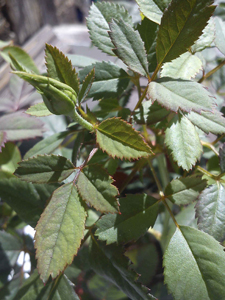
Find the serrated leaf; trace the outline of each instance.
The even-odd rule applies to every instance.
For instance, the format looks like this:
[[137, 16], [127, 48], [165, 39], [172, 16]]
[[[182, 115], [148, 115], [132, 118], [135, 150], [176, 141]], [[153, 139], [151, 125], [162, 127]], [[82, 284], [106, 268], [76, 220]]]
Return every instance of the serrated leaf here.
[[161, 105], [172, 111], [176, 112], [180, 109], [185, 112], [189, 112], [192, 110], [197, 112], [201, 112], [202, 110], [207, 111], [211, 111], [213, 102], [210, 98], [210, 94], [198, 83], [191, 81], [179, 79], [176, 80], [168, 77], [165, 77], [152, 82], [149, 84], [148, 91], [148, 95], [152, 101], [157, 101]]
[[40, 102], [42, 103], [38, 103], [32, 106], [25, 111], [25, 113], [32, 116], [41, 117], [52, 115], [52, 114], [47, 108], [44, 102]]
[[78, 76], [76, 72], [75, 68], [72, 67], [71, 61], [60, 51], [57, 48], [50, 45], [46, 44], [45, 55], [46, 53], [46, 62], [47, 70], [49, 77], [50, 77], [59, 81], [66, 84], [74, 89], [77, 95], [79, 91], [79, 83]]
[[115, 47], [113, 51], [130, 69], [144, 76], [148, 76], [148, 67], [147, 56], [143, 41], [142, 40], [139, 33], [133, 29], [130, 25], [125, 23], [122, 19], [118, 20], [113, 20], [110, 24], [110, 28], [109, 35]]
[[85, 68], [79, 72], [80, 81], [82, 82], [85, 78], [91, 71], [94, 67], [95, 71], [95, 76], [94, 81], [90, 90], [88, 97], [92, 97], [97, 100], [104, 98], [106, 99], [113, 98], [120, 96], [128, 86], [130, 81], [129, 76], [123, 69], [114, 64], [110, 62], [101, 62], [94, 64]]
[[211, 16], [216, 6], [212, 6], [214, 0], [173, 0], [166, 11], [164, 13], [159, 28], [157, 40], [156, 52], [158, 64], [160, 65], [163, 63], [168, 62], [178, 57], [186, 51], [198, 38], [202, 33], [202, 31], [207, 24], [207, 22]]
[[209, 235], [193, 228], [184, 226], [180, 226], [176, 231], [171, 240], [164, 256], [164, 265], [165, 269], [164, 273], [165, 277], [165, 281], [168, 287], [169, 292], [172, 293], [175, 300], [197, 300], [201, 299], [208, 300], [216, 300], [225, 298], [225, 277], [224, 273], [225, 265], [225, 253], [222, 246]]
[[115, 55], [112, 51], [113, 45], [108, 34], [109, 28], [109, 23], [114, 19], [123, 19], [124, 21], [132, 26], [132, 18], [124, 8], [124, 7], [117, 4], [111, 3], [101, 2], [103, 3], [92, 4], [91, 9], [90, 7], [89, 15], [87, 19], [87, 26], [89, 30], [90, 37], [94, 45], [104, 52], [110, 55]]
[[15, 170], [19, 161], [21, 161], [21, 155], [19, 149], [14, 143], [9, 142], [7, 143], [6, 143], [0, 154], [0, 169], [7, 172], [13, 173]]
[[165, 136], [165, 142], [168, 147], [172, 152], [172, 156], [179, 166], [186, 170], [190, 170], [196, 163], [197, 159], [201, 159], [200, 158], [202, 151], [202, 146], [197, 132], [194, 125], [184, 116], [179, 116], [179, 119], [173, 121], [171, 126], [166, 129]]
[[64, 157], [55, 155], [38, 155], [37, 157], [33, 157], [22, 161], [19, 163], [19, 167], [16, 170], [14, 174], [22, 180], [35, 183], [48, 183], [61, 182], [73, 173], [75, 169], [74, 165], [68, 160]]
[[120, 198], [120, 215], [113, 215], [109, 214], [104, 216], [98, 221], [96, 225], [98, 229], [95, 233], [101, 241], [105, 241], [109, 244], [114, 243], [126, 243], [132, 240], [136, 240], [148, 230], [150, 226], [153, 227], [158, 213], [158, 201], [154, 198], [145, 194], [141, 195], [129, 195], [125, 198]]
[[37, 184], [33, 184], [21, 181], [20, 179], [14, 177], [9, 179], [3, 178], [5, 179], [0, 179], [0, 194], [1, 200], [7, 203], [19, 216], [23, 221], [27, 223], [33, 227], [35, 227], [38, 220], [39, 220], [40, 216], [44, 209], [47, 201], [53, 192], [60, 185], [52, 184], [43, 184], [41, 185]]
[[88, 75], [87, 75], [82, 83], [82, 86], [80, 90], [77, 98], [78, 102], [79, 103], [83, 102], [86, 98], [91, 88], [95, 75], [95, 71], [94, 67]]
[[163, 13], [163, 11], [162, 6], [160, 10], [160, 3], [162, 3], [162, 1], [158, 0], [136, 0], [136, 1], [140, 8], [140, 10], [146, 18], [158, 24], [160, 24]]
[[118, 212], [119, 208], [118, 203], [116, 200], [116, 196], [118, 195], [118, 191], [116, 187], [112, 185], [113, 180], [107, 173], [107, 172], [98, 165], [89, 165], [82, 169], [80, 173], [78, 178], [77, 183], [78, 190], [83, 200], [84, 200], [92, 206], [97, 210], [103, 213], [114, 213]]
[[61, 272], [64, 270], [67, 265], [72, 263], [74, 257], [79, 249], [80, 243], [84, 235], [84, 229], [86, 214], [84, 207], [82, 205], [81, 200], [73, 183], [68, 183], [57, 189], [53, 194], [47, 207], [41, 217], [36, 227], [35, 244], [36, 252], [36, 256], [38, 260], [38, 268], [42, 281], [46, 282], [50, 275], [53, 279]]
[[225, 142], [219, 150], [219, 151], [220, 167], [223, 174], [225, 171]]
[[190, 52], [185, 52], [187, 53], [184, 53], [179, 57], [175, 59], [171, 62], [167, 63], [164, 64], [161, 73], [161, 77], [181, 78], [182, 79], [187, 80], [195, 77], [202, 67], [202, 63], [200, 59], [196, 56], [191, 54]]
[[213, 20], [215, 20], [215, 41], [214, 41], [216, 46], [220, 51], [222, 53], [225, 55], [225, 35], [224, 22], [219, 18], [217, 17]]
[[128, 270], [129, 266], [129, 260], [123, 256], [121, 249], [112, 245], [106, 247], [94, 240], [95, 241], [91, 241], [89, 251], [91, 267], [93, 268], [96, 273], [102, 276], [114, 284], [122, 291], [132, 300], [139, 300], [156, 299], [152, 295], [148, 293], [148, 289], [141, 286], [141, 284], [136, 282], [137, 278], [137, 274], [132, 270]]
[[217, 182], [217, 184], [213, 184], [202, 192], [199, 197], [196, 207], [196, 215], [198, 219], [198, 228], [203, 231], [209, 234], [219, 241], [223, 241], [225, 238], [225, 216], [224, 218], [225, 212], [225, 189], [223, 185]]
[[58, 148], [65, 138], [66, 136], [70, 134], [70, 132], [69, 131], [66, 131], [62, 132], [56, 133], [49, 137], [47, 137], [42, 140], [36, 144], [25, 154], [24, 159], [27, 159], [33, 156], [39, 155], [50, 154], [56, 149]]
[[209, 112], [207, 111], [201, 111], [201, 113], [197, 113], [193, 111], [186, 115], [186, 116], [194, 125], [198, 127], [206, 133], [208, 134], [210, 132], [216, 134], [221, 134], [225, 133], [225, 118], [224, 118], [222, 113], [221, 113], [215, 109]]
[[113, 119], [108, 119], [99, 124], [96, 131], [96, 140], [102, 150], [107, 152], [110, 156], [119, 158], [124, 159], [137, 159], [141, 157], [149, 156], [152, 152], [149, 146], [145, 142], [140, 134], [132, 128], [132, 126], [124, 121], [118, 118], [111, 118]]
[[175, 204], [180, 205], [185, 205], [189, 204], [195, 200], [196, 200], [202, 190], [206, 187], [207, 183], [205, 179], [203, 181], [201, 177], [193, 176], [189, 176], [187, 177], [182, 177], [175, 179], [168, 184], [165, 190], [165, 197], [173, 201]]
[[44, 130], [43, 127], [43, 123], [39, 120], [30, 116], [26, 115], [22, 112], [19, 111], [17, 112], [5, 115], [0, 118], [0, 131], [6, 132], [5, 133], [8, 141], [16, 141], [25, 139], [34, 138], [38, 136], [42, 136]]

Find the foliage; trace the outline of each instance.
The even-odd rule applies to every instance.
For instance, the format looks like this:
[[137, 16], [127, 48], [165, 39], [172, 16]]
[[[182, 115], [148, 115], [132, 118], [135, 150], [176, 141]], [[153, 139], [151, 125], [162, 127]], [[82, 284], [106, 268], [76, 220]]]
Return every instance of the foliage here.
[[[92, 3], [87, 23], [93, 45], [110, 56], [115, 56], [119, 59], [113, 63], [72, 55], [68, 58], [56, 47], [45, 45], [46, 73], [41, 74], [29, 55], [17, 46], [1, 43], [1, 55], [11, 65], [13, 74], [10, 81], [11, 99], [0, 99], [0, 191], [1, 202], [0, 219], [1, 223], [0, 240], [0, 287], [1, 299], [81, 299], [98, 300], [102, 299], [221, 300], [225, 299], [225, 201], [225, 120], [223, 113], [225, 70], [224, 10], [221, 4], [215, 9], [212, 0], [137, 0], [143, 20], [134, 25], [128, 11], [121, 5], [105, 2]], [[27, 271], [18, 262], [18, 257], [22, 252], [30, 258], [31, 270]], [[22, 230], [27, 224], [36, 229], [34, 240]], [[27, 148], [26, 140], [42, 136], [31, 147]], [[133, 90], [137, 90], [138, 98], [129, 102], [136, 95]], [[43, 124], [49, 129], [43, 134]]]

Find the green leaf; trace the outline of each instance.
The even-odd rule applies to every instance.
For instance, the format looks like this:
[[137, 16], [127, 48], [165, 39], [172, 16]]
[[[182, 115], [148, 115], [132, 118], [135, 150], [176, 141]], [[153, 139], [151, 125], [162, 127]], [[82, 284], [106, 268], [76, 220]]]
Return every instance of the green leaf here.
[[21, 162], [21, 156], [20, 152], [18, 148], [14, 143], [9, 142], [7, 143], [6, 143], [0, 154], [0, 166], [1, 170], [13, 173], [17, 167], [17, 164], [20, 160]]
[[36, 252], [36, 256], [38, 260], [38, 268], [40, 275], [40, 277], [45, 283], [51, 274], [53, 280], [58, 274], [64, 270], [67, 265], [72, 263], [74, 257], [79, 249], [80, 243], [84, 235], [84, 229], [86, 214], [84, 207], [82, 205], [81, 200], [73, 183], [68, 183], [57, 189], [53, 194], [47, 207], [41, 217], [36, 227], [35, 244]]
[[32, 116], [41, 117], [52, 115], [52, 114], [47, 108], [44, 102], [40, 102], [42, 103], [38, 103], [32, 106], [25, 111], [25, 113]]
[[42, 140], [36, 144], [25, 154], [24, 159], [27, 159], [33, 156], [48, 154], [51, 154], [54, 150], [58, 148], [65, 138], [66, 136], [70, 134], [70, 132], [69, 131], [66, 131], [62, 132], [56, 133], [49, 137], [47, 137]]
[[148, 230], [150, 226], [153, 227], [158, 213], [158, 201], [154, 198], [145, 194], [141, 195], [129, 195], [125, 198], [120, 198], [120, 215], [113, 215], [109, 214], [102, 217], [96, 224], [98, 228], [95, 233], [98, 237], [99, 240], [106, 241], [108, 245], [115, 242], [118, 243], [126, 243], [132, 240], [136, 240]]
[[132, 300], [139, 300], [156, 299], [150, 294], [148, 294], [148, 290], [140, 285], [142, 284], [136, 282], [137, 276], [134, 271], [128, 270], [129, 266], [129, 260], [123, 256], [121, 249], [112, 245], [106, 247], [99, 243], [95, 240], [91, 241], [89, 251], [91, 267], [93, 268], [96, 273], [102, 276], [114, 284], [122, 291]]
[[107, 152], [110, 156], [119, 158], [124, 159], [136, 159], [150, 155], [152, 152], [150, 148], [139, 133], [133, 129], [131, 125], [122, 120], [118, 118], [111, 118], [113, 119], [108, 119], [99, 124], [97, 128], [96, 135], [96, 140], [102, 150]]
[[72, 65], [77, 67], [82, 68], [86, 67], [99, 61], [99, 60], [86, 56], [74, 54], [67, 54], [68, 59], [71, 61]]
[[75, 169], [74, 165], [68, 160], [65, 157], [53, 155], [38, 155], [37, 157], [33, 157], [22, 161], [19, 163], [19, 167], [16, 170], [14, 174], [22, 180], [35, 183], [48, 183], [61, 182], [73, 173]]
[[157, 101], [161, 105], [172, 111], [176, 112], [180, 109], [185, 112], [189, 112], [192, 110], [197, 112], [201, 112], [203, 110], [207, 111], [211, 111], [213, 102], [210, 98], [210, 94], [198, 83], [186, 80], [179, 79], [175, 80], [168, 77], [165, 77], [152, 82], [149, 84], [148, 91], [148, 95], [152, 101]]
[[225, 33], [224, 22], [219, 18], [217, 17], [213, 20], [215, 20], [215, 41], [214, 41], [217, 48], [225, 55]]
[[165, 142], [168, 147], [172, 152], [172, 156], [179, 166], [186, 170], [190, 170], [196, 163], [197, 159], [201, 159], [200, 158], [202, 151], [202, 146], [197, 132], [194, 125], [184, 116], [179, 115], [179, 119], [173, 121], [171, 126], [166, 129]]
[[173, 201], [175, 204], [180, 205], [186, 205], [196, 200], [202, 190], [206, 187], [207, 183], [205, 179], [203, 181], [201, 177], [193, 176], [189, 176], [187, 177], [182, 177], [175, 179], [168, 184], [165, 190], [165, 197]]
[[109, 23], [114, 19], [123, 19], [124, 21], [132, 26], [132, 20], [127, 11], [123, 7], [113, 3], [101, 2], [103, 3], [92, 4], [91, 9], [90, 7], [89, 15], [87, 19], [87, 26], [89, 30], [90, 37], [94, 45], [104, 52], [110, 55], [115, 55], [112, 51], [113, 45], [108, 34], [109, 28]]
[[79, 92], [78, 96], [77, 100], [78, 98], [78, 103], [80, 103], [84, 101], [88, 95], [89, 92], [91, 88], [92, 84], [94, 80], [95, 74], [95, 69], [93, 68], [90, 73], [86, 76], [82, 84], [82, 86]]
[[163, 11], [162, 6], [160, 10], [160, 3], [162, 3], [162, 1], [158, 0], [136, 0], [136, 1], [140, 8], [140, 10], [146, 18], [158, 24], [160, 24], [163, 13]]
[[75, 68], [72, 67], [71, 61], [60, 51], [57, 48], [50, 45], [46, 44], [45, 55], [46, 53], [46, 62], [47, 70], [49, 77], [50, 77], [59, 81], [66, 84], [74, 89], [77, 95], [79, 91], [79, 84], [78, 75], [76, 72]]
[[175, 300], [197, 300], [201, 299], [208, 300], [216, 300], [225, 298], [225, 277], [224, 273], [225, 265], [225, 254], [221, 245], [210, 236], [207, 234], [190, 227], [180, 226], [176, 231], [171, 240], [164, 256], [165, 277], [165, 281], [168, 287], [169, 292], [172, 293]]
[[216, 134], [221, 134], [225, 133], [225, 118], [224, 118], [222, 113], [215, 109], [214, 109], [209, 112], [207, 111], [201, 111], [201, 113], [197, 113], [193, 111], [186, 115], [186, 116], [194, 125], [198, 127], [206, 133], [208, 134], [210, 132]]
[[219, 150], [219, 151], [220, 167], [223, 174], [225, 171], [225, 142]]
[[35, 227], [38, 220], [39, 220], [40, 216], [44, 209], [47, 201], [53, 192], [59, 185], [54, 184], [33, 184], [21, 181], [20, 179], [14, 177], [7, 179], [5, 178], [0, 180], [0, 196], [3, 201], [10, 205], [12, 209], [16, 212], [23, 221], [27, 223], [33, 227]]
[[190, 52], [186, 52], [171, 62], [167, 63], [164, 64], [161, 73], [161, 77], [163, 77], [180, 78], [186, 80], [190, 79], [195, 77], [202, 67], [202, 63], [200, 59], [196, 56], [191, 54]]
[[39, 71], [37, 67], [32, 59], [27, 52], [26, 52], [21, 48], [17, 46], [7, 46], [0, 50], [1, 57], [2, 56], [8, 63], [12, 64], [13, 68], [17, 69], [15, 65], [13, 64], [12, 60], [9, 55], [10, 53], [13, 57], [26, 71], [31, 72], [37, 74], [39, 74]]
[[15, 265], [19, 255], [23, 247], [22, 241], [19, 240], [14, 236], [4, 231], [0, 231], [0, 272], [9, 271], [10, 271], [13, 266]]
[[168, 62], [178, 57], [188, 49], [198, 38], [202, 33], [202, 31], [207, 24], [207, 22], [211, 16], [216, 6], [212, 6], [213, 0], [173, 0], [166, 11], [164, 13], [159, 28], [157, 40], [156, 52], [158, 64], [160, 65], [163, 63]]
[[7, 137], [5, 132], [4, 131], [0, 131], [0, 153], [2, 149], [2, 147], [4, 147]]
[[83, 200], [92, 206], [97, 210], [103, 213], [115, 213], [119, 211], [118, 203], [116, 200], [116, 196], [118, 195], [118, 191], [116, 187], [112, 185], [113, 179], [107, 173], [107, 172], [98, 165], [90, 165], [83, 168], [79, 175], [77, 183], [78, 190]]
[[122, 19], [118, 20], [113, 20], [110, 24], [110, 30], [109, 35], [112, 41], [116, 48], [112, 50], [130, 69], [144, 76], [148, 76], [148, 64], [146, 51], [144, 47], [144, 44], [141, 38], [139, 33], [133, 29], [130, 25], [125, 23]]
[[110, 62], [103, 62], [98, 63], [94, 64], [85, 68], [79, 72], [80, 82], [84, 81], [86, 76], [90, 73], [93, 68], [95, 69], [95, 76], [94, 81], [90, 90], [88, 97], [93, 97], [95, 101], [103, 98], [107, 99], [110, 98], [114, 98], [120, 96], [128, 86], [130, 81], [129, 76], [123, 69], [114, 64]]
[[225, 238], [225, 216], [224, 218], [225, 212], [225, 189], [223, 185], [218, 182], [217, 184], [213, 184], [202, 192], [198, 200], [196, 207], [196, 215], [198, 219], [198, 228], [203, 231], [209, 234], [219, 241], [222, 242]]

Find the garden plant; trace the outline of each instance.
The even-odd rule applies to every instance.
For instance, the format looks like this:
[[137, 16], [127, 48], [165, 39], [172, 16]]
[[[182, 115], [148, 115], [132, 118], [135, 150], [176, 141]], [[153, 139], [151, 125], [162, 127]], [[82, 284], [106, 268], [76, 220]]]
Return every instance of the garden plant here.
[[[45, 49], [46, 73], [41, 74], [29, 55], [17, 46], [1, 43], [1, 56], [12, 65], [12, 92], [16, 98], [22, 90], [28, 96], [11, 109], [6, 99], [1, 100], [0, 135], [0, 195], [1, 199], [0, 264], [0, 299], [63, 299], [113, 300], [124, 299], [142, 300], [147, 299], [174, 300], [225, 300], [225, 294], [225, 141], [224, 95], [225, 79], [225, 12], [224, 5], [210, 0], [136, 0], [140, 10], [140, 22], [135, 23], [123, 5], [107, 2], [92, 3], [87, 20], [91, 43], [115, 61], [99, 61], [75, 55], [68, 57], [55, 47], [47, 44]], [[44, 134], [42, 124], [48, 122], [53, 129], [52, 134], [39, 139], [27, 152], [22, 147], [27, 140]], [[27, 277], [23, 268], [16, 261], [22, 251], [30, 256], [31, 269]], [[27, 224], [36, 229], [34, 240], [22, 230]], [[41, 96], [42, 102], [31, 102]], [[63, 129], [60, 122], [66, 125]]]

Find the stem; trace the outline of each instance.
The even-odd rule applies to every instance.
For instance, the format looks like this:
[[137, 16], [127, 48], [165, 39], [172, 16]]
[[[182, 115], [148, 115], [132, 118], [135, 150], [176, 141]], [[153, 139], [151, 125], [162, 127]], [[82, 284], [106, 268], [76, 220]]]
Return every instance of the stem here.
[[148, 159], [148, 163], [154, 178], [159, 191], [160, 196], [163, 197], [164, 197], [164, 194], [163, 189], [159, 180], [154, 169], [152, 165], [151, 159], [149, 157]]
[[175, 224], [175, 226], [179, 228], [179, 226], [170, 208], [165, 199], [163, 200], [162, 201], [166, 208], [169, 213], [169, 215], [170, 215], [172, 219]]
[[206, 79], [212, 75], [217, 71], [224, 65], [225, 65], [225, 60], [223, 61], [216, 67], [203, 76], [202, 77], [198, 82], [200, 83], [204, 81]]
[[88, 130], [91, 131], [93, 131], [93, 125], [86, 120], [81, 116], [78, 113], [76, 109], [76, 107], [73, 112], [72, 112], [70, 116], [77, 122], [82, 126]]
[[149, 82], [153, 81], [156, 77], [158, 72], [161, 67], [162, 64], [158, 64]]
[[214, 152], [218, 157], [219, 155], [219, 154], [215, 147], [210, 143], [202, 141], [201, 142], [202, 146], [204, 146], [208, 148]]
[[225, 134], [222, 134], [221, 136], [216, 139], [216, 140], [212, 142], [212, 145], [214, 145], [218, 142], [223, 138], [225, 137]]
[[203, 168], [199, 166], [197, 166], [197, 170], [198, 170], [202, 173], [206, 175], [211, 178], [215, 179], [216, 176], [215, 176]]

